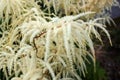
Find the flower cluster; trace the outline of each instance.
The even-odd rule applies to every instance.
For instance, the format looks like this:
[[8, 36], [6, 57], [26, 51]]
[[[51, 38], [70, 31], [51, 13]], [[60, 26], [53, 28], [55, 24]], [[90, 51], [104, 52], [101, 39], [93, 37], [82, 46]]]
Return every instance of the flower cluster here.
[[[102, 43], [101, 37], [99, 32], [98, 29], [104, 31], [107, 36], [111, 44], [110, 37], [110, 36], [108, 32], [105, 28], [106, 27], [104, 23], [103, 22], [107, 19], [105, 18], [98, 18], [100, 17], [94, 18], [99, 14], [96, 12], [103, 12], [100, 10], [103, 10], [109, 7], [118, 2], [115, 0], [101, 0], [99, 3], [98, 0], [35, 0], [37, 1], [31, 0], [0, 0], [0, 7], [1, 5], [0, 14], [0, 70], [2, 70], [6, 76], [6, 80], [41, 80], [81, 80], [81, 75], [85, 75], [86, 71], [87, 72], [85, 63], [89, 61], [87, 57], [90, 57], [93, 61], [95, 65], [95, 54], [93, 42], [93, 36], [97, 39]], [[37, 4], [39, 3], [40, 5]]]

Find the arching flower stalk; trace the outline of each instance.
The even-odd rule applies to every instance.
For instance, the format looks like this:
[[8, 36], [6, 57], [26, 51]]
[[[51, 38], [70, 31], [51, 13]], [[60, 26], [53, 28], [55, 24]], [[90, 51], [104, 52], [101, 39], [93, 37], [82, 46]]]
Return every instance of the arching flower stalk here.
[[57, 16], [58, 14], [61, 15], [59, 14], [63, 15], [61, 14], [69, 15], [73, 14], [71, 15], [75, 14], [74, 15], [79, 13], [81, 12], [88, 11], [92, 11], [98, 13], [103, 13], [103, 10], [104, 12], [107, 8], [107, 10], [111, 10], [111, 6], [119, 6], [119, 2], [118, 4], [117, 0], [100, 0], [102, 1], [96, 0], [36, 0], [36, 2], [40, 3], [44, 3], [45, 10], [47, 8], [49, 13], [51, 12], [50, 8], [53, 8], [54, 10], [54, 12]]
[[[14, 51], [15, 56], [12, 58], [10, 58], [11, 64], [11, 68], [10, 65], [6, 66], [11, 71], [13, 70], [15, 73], [17, 78], [19, 76], [17, 76], [19, 69], [22, 73], [22, 74], [20, 78], [24, 80], [28, 79], [33, 78], [32, 76], [33, 72], [37, 78], [43, 78], [41, 77], [51, 80], [61, 79], [65, 77], [79, 80], [81, 79], [79, 75], [77, 74], [77, 70], [81, 73], [81, 74], [85, 75], [86, 70], [85, 61], [87, 56], [91, 57], [94, 63], [95, 61], [95, 55], [92, 38], [90, 36], [93, 29], [94, 31], [94, 34], [98, 34], [98, 35], [95, 36], [100, 38], [98, 33], [95, 33], [98, 31], [92, 28], [88, 30], [90, 31], [85, 31], [89, 29], [88, 28], [93, 27], [97, 24], [98, 25], [100, 25], [100, 23], [97, 23], [96, 20], [94, 20], [90, 22], [85, 22], [79, 18], [86, 15], [95, 14], [91, 12], [85, 12], [87, 13], [82, 13], [78, 15], [74, 16], [68, 16], [61, 18], [56, 18], [52, 19], [51, 17], [50, 21], [47, 21], [43, 18], [39, 16], [36, 17], [36, 19], [25, 22], [18, 27], [16, 27], [15, 31], [13, 31], [15, 35], [14, 34], [12, 39], [11, 37], [11, 41], [16, 41], [17, 39], [18, 38], [14, 39], [18, 34], [16, 33], [20, 31], [19, 35], [22, 35], [22, 39], [20, 39], [19, 44], [19, 48], [16, 54], [14, 50], [13, 53]], [[12, 63], [16, 64], [17, 65], [17, 69], [12, 68]], [[43, 73], [36, 72], [37, 69], [44, 72], [41, 72]], [[101, 28], [106, 32], [105, 28]], [[76, 71], [75, 66], [76, 64], [77, 68], [77, 69]], [[91, 51], [92, 52], [89, 52], [89, 48]], [[62, 78], [61, 76], [64, 74], [64, 75]], [[88, 49], [87, 47], [88, 45], [89, 47]], [[9, 61], [9, 57], [8, 60], [6, 61]], [[3, 54], [2, 52], [1, 55]], [[50, 73], [45, 73], [48, 72]], [[40, 75], [39, 77], [37, 76]], [[47, 76], [49, 77], [44, 77]], [[31, 69], [30, 67], [31, 65]]]
[[[86, 66], [86, 61], [89, 62], [88, 58], [86, 57], [90, 57], [94, 63], [95, 65], [95, 54], [93, 42], [93, 37], [95, 37], [102, 42], [101, 36], [96, 28], [98, 28], [104, 32], [106, 32], [105, 33], [109, 39], [109, 40], [111, 44], [110, 36], [108, 32], [105, 28], [106, 26], [102, 23], [107, 19], [105, 18], [101, 18], [95, 17], [100, 11], [102, 15], [104, 13], [101, 11], [110, 6], [112, 6], [112, 4], [117, 3], [116, 0], [109, 0], [111, 1], [103, 0], [102, 7], [98, 1], [99, 0], [36, 0], [36, 2], [33, 0], [0, 0], [0, 4], [3, 6], [0, 10], [0, 18], [2, 22], [0, 25], [1, 36], [0, 39], [0, 69], [2, 69], [5, 74], [7, 80], [11, 79], [14, 80], [38, 80], [36, 79], [43, 80], [81, 80], [81, 75], [85, 76], [86, 71], [87, 73]], [[45, 8], [39, 10], [37, 5], [36, 4], [37, 2], [44, 3]], [[56, 16], [53, 16], [52, 12], [50, 8], [53, 8]], [[49, 13], [45, 13], [46, 10], [47, 8], [48, 12]], [[91, 6], [91, 5], [94, 1], [94, 5]], [[40, 5], [40, 7], [44, 7], [42, 6]], [[13, 2], [15, 1], [16, 3]], [[98, 7], [95, 6], [97, 5]], [[65, 16], [62, 15], [64, 14]]]
[[2, 24], [1, 25], [1, 29], [7, 29], [5, 28], [10, 29], [9, 27], [13, 27], [13, 26], [9, 25], [15, 21], [13, 20], [17, 20], [15, 19], [19, 17], [28, 11], [32, 8], [34, 7], [39, 8], [38, 5], [33, 1], [35, 0], [0, 0], [0, 8], [1, 6], [0, 13], [0, 20]]

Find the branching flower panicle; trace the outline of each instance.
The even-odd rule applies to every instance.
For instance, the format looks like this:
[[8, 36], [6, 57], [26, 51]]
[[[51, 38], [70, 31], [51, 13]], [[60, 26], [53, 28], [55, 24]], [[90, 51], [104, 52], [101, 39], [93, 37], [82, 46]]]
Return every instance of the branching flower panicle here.
[[[101, 0], [100, 2], [97, 0], [34, 0], [0, 0], [0, 7], [1, 5], [0, 14], [0, 69], [3, 70], [4, 74], [5, 74], [6, 80], [38, 80], [36, 79], [43, 80], [82, 80], [81, 75], [85, 76], [86, 72], [87, 72], [86, 67], [86, 62], [90, 62], [89, 61], [88, 57], [90, 57], [94, 63], [95, 65], [95, 52], [93, 42], [93, 37], [96, 37], [102, 44], [102, 40], [99, 32], [97, 29], [104, 31], [110, 42], [111, 43], [110, 35], [109, 34], [104, 23], [107, 19], [108, 23], [110, 19], [109, 15], [103, 15], [105, 10], [110, 10], [111, 6], [114, 5], [118, 5], [117, 1], [115, 0], [109, 0], [111, 1], [105, 0]], [[103, 18], [99, 18], [99, 16], [105, 17]]]

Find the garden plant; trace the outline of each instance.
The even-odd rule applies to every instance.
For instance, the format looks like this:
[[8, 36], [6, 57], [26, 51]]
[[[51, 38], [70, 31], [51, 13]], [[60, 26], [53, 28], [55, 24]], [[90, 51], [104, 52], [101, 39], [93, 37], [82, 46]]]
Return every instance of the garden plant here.
[[103, 43], [101, 37], [100, 32], [105, 33], [106, 37], [108, 37], [108, 40], [112, 46], [112, 44], [109, 33], [106, 29], [107, 26], [105, 24], [106, 22], [109, 23], [113, 20], [110, 18], [111, 6], [119, 6], [119, 3], [115, 0], [0, 0], [0, 69], [4, 74], [6, 80], [82, 80], [82, 79], [81, 75], [86, 76], [87, 71], [86, 66], [86, 62], [90, 64], [92, 62], [90, 61], [89, 61], [88, 57], [92, 59], [92, 61], [94, 64], [94, 69], [93, 69], [95, 72], [95, 67], [96, 63], [94, 46], [94, 39], [98, 39], [100, 42], [102, 46]]

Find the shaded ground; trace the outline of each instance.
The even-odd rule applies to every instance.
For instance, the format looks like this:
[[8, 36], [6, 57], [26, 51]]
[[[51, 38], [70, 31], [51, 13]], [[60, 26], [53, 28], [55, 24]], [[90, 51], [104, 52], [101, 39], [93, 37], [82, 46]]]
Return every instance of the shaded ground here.
[[110, 46], [110, 45], [107, 39], [105, 37], [104, 42], [105, 45], [103, 46], [96, 46], [96, 53], [97, 59], [100, 63], [101, 66], [106, 70], [107, 74], [108, 80], [120, 80], [120, 18], [117, 18], [113, 20], [116, 22], [117, 26], [115, 27], [112, 26], [112, 28], [110, 25], [109, 30], [110, 33], [113, 45], [114, 46]]

